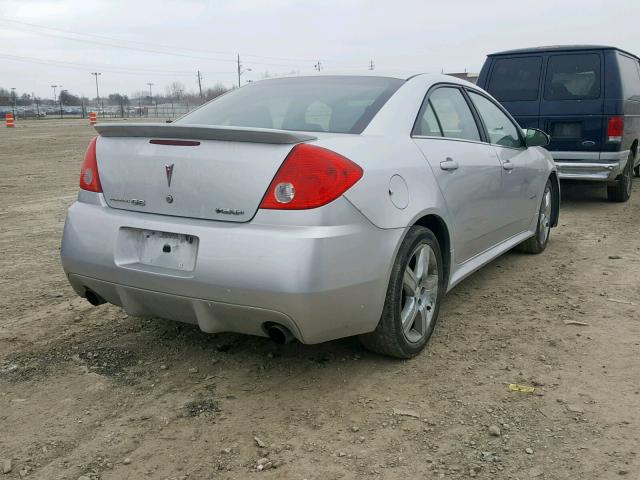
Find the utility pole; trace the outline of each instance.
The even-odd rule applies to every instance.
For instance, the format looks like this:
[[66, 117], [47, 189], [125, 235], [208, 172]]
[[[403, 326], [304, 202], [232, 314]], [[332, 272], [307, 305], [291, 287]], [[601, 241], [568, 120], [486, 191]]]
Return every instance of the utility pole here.
[[[92, 72], [91, 75], [93, 75], [95, 77], [96, 89], [96, 95], [98, 106], [99, 108], [100, 106], [100, 101], [98, 83], [98, 76], [102, 75], [101, 74], [100, 72]], [[104, 118], [104, 108], [102, 105], [102, 112]]]
[[369, 66], [369, 70], [373, 71], [375, 67], [374, 62], [371, 58]]
[[323, 67], [321, 62], [319, 59], [315, 65], [314, 64], [314, 69], [318, 71], [319, 72], [321, 71]]
[[32, 97], [34, 100], [36, 105], [37, 111], [37, 119], [41, 118], [40, 117], [39, 102], [37, 97], [36, 97], [34, 92], [32, 92]]
[[60, 89], [59, 102], [60, 116], [61, 120], [63, 118], [62, 99], [62, 92], [63, 94], [64, 90], [62, 90], [62, 85], [59, 85]]
[[240, 61], [240, 57], [238, 53], [237, 60], [237, 64], [238, 84], [239, 89], [241, 86], [241, 75], [245, 73], [246, 72], [252, 71], [252, 69], [250, 68], [243, 69]]
[[13, 102], [13, 106], [12, 111], [14, 119], [16, 118], [16, 92], [15, 94], [16, 89], [15, 87], [11, 87]]
[[202, 87], [201, 82], [201, 73], [198, 69], [197, 74], [197, 75], [199, 90], [199, 94], [201, 99], [203, 99]]
[[53, 98], [55, 102], [57, 99], [56, 92], [56, 88], [59, 86], [57, 85], [51, 85], [51, 86], [53, 89]]
[[[150, 96], [149, 94], [150, 100], [150, 106], [153, 106], [152, 86], [155, 84], [151, 82], [147, 82], [147, 84], [149, 87]], [[157, 105], [156, 107], [156, 115], [157, 113]]]
[[238, 53], [237, 58], [237, 66], [238, 84], [238, 88], [242, 87], [241, 86], [241, 68], [240, 57]]

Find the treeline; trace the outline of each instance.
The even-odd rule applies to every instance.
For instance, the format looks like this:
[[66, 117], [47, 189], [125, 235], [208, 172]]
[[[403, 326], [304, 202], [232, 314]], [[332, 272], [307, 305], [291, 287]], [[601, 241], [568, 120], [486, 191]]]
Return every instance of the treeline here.
[[[208, 101], [230, 90], [221, 84], [217, 84], [212, 87], [202, 89], [202, 96], [193, 90], [187, 91], [184, 85], [180, 82], [174, 82], [165, 88], [164, 92], [152, 92], [142, 90], [135, 92], [130, 96], [119, 93], [111, 93], [100, 97], [100, 104], [116, 106], [127, 106], [133, 104], [146, 104], [183, 103], [196, 104]], [[98, 99], [74, 94], [65, 89], [57, 92], [57, 99], [38, 97], [30, 92], [20, 92], [16, 89], [9, 89], [0, 87], [0, 106], [28, 106], [38, 103], [44, 105], [55, 105], [59, 104], [72, 106], [98, 104]]]

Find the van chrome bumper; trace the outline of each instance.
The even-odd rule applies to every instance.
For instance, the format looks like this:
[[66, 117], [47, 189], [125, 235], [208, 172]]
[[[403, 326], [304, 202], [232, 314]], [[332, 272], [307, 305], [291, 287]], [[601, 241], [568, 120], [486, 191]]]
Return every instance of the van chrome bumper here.
[[560, 179], [568, 179], [607, 182], [613, 181], [621, 174], [625, 167], [629, 154], [629, 150], [617, 152], [570, 152], [566, 151], [558, 152], [551, 152], [558, 169], [558, 175]]

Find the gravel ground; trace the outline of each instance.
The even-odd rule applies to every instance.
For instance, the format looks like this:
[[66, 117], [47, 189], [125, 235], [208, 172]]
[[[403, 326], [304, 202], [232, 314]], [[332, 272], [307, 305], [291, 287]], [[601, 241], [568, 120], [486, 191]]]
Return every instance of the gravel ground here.
[[[411, 361], [397, 361], [369, 354], [352, 338], [309, 347], [295, 343], [278, 348], [266, 339], [226, 334], [206, 335], [194, 327], [163, 320], [130, 317], [114, 306], [92, 307], [74, 294], [66, 282], [58, 256], [66, 207], [75, 199], [81, 155], [94, 131], [83, 121], [45, 121], [20, 122], [15, 130], [0, 130], [0, 478], [85, 479], [341, 479], [492, 478], [515, 479], [640, 479], [640, 186], [629, 204], [606, 203], [604, 189], [565, 184], [560, 223], [543, 255], [505, 254], [455, 288], [444, 301], [435, 335], [425, 352]], [[535, 387], [534, 392], [510, 391], [510, 383]]]

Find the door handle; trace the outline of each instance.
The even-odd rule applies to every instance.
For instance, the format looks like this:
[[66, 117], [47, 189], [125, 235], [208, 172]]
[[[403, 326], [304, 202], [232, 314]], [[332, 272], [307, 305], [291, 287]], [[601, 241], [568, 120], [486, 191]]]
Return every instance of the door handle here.
[[512, 162], [507, 160], [502, 165], [503, 169], [507, 171], [509, 171], [513, 170], [515, 166]]
[[449, 157], [447, 157], [445, 161], [440, 162], [440, 167], [442, 170], [449, 171], [454, 171], [458, 169], [459, 167], [458, 162]]

